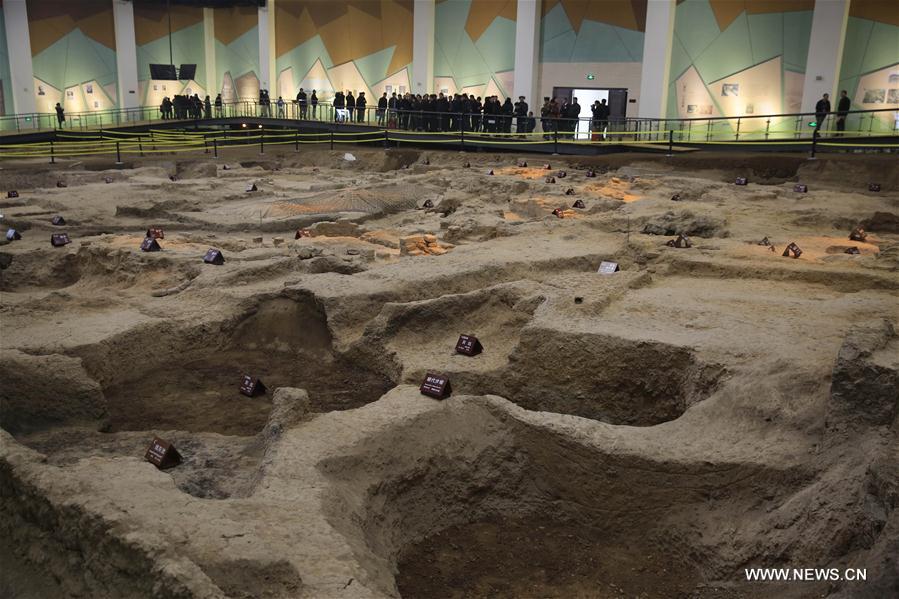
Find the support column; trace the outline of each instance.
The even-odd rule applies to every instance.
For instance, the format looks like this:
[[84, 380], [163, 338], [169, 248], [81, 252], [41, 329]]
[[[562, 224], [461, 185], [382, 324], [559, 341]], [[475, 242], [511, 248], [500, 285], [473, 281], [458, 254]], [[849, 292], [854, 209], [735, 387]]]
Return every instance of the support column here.
[[839, 75], [849, 11], [850, 0], [816, 0], [815, 5], [806, 68], [801, 106], [801, 112], [814, 112], [815, 105], [825, 92], [830, 94], [831, 109], [836, 110]]
[[542, 104], [539, 94], [539, 60], [541, 13], [541, 2], [537, 0], [518, 0], [516, 16], [515, 59], [514, 68], [513, 89], [509, 92], [515, 102], [518, 96], [524, 96], [531, 110], [538, 115]]
[[641, 79], [640, 95], [638, 99], [638, 117], [643, 118], [666, 118], [668, 97], [671, 58], [674, 30], [676, 5], [674, 0], [649, 0], [647, 7], [646, 29], [644, 37], [644, 46]]
[[113, 0], [114, 29], [116, 49], [118, 107], [123, 108], [136, 108], [140, 106], [141, 102], [139, 95], [135, 32], [133, 6], [132, 1], [118, 0]]
[[206, 89], [212, 100], [214, 100], [217, 94], [221, 92], [217, 79], [215, 53], [214, 14], [214, 9], [210, 8], [203, 8], [203, 19], [205, 66], [206, 77], [205, 84]]
[[265, 5], [258, 8], [258, 33], [259, 43], [260, 87], [268, 90], [273, 103], [275, 102], [278, 96], [276, 65], [275, 67], [276, 50], [275, 46], [274, 9], [275, 0], [268, 0]]
[[26, 0], [4, 0], [2, 4], [3, 8], [9, 59], [13, 108], [12, 112], [18, 114], [35, 113], [36, 109], [32, 57], [26, 4]]
[[435, 0], [415, 0], [413, 10], [413, 58], [411, 84], [410, 92], [416, 94], [434, 93], [434, 56], [435, 22], [436, 5]]

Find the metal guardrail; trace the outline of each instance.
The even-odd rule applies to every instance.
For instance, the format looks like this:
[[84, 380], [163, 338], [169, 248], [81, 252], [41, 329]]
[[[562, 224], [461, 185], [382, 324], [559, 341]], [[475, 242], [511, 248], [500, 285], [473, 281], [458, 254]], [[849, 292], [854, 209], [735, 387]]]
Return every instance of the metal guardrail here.
[[[718, 118], [660, 119], [625, 118], [600, 121], [589, 118], [548, 118], [536, 116], [528, 120], [509, 114], [460, 113], [383, 109], [367, 105], [364, 110], [337, 108], [330, 103], [302, 106], [295, 101], [267, 104], [247, 100], [211, 107], [210, 111], [201, 111], [198, 121], [218, 118], [263, 117], [300, 121], [312, 121], [375, 126], [385, 128], [434, 133], [461, 132], [500, 134], [540, 133], [565, 139], [579, 140], [619, 138], [620, 140], [668, 142], [672, 134], [675, 142], [727, 142], [811, 140], [817, 131], [819, 137], [878, 137], [899, 135], [899, 109], [851, 111], [843, 115], [828, 113], [820, 122], [814, 113], [799, 113], [776, 115], [748, 115]], [[175, 120], [164, 118], [157, 106], [66, 114], [64, 123], [58, 123], [55, 113], [33, 113], [0, 117], [0, 132], [31, 132], [53, 130], [85, 131]]]

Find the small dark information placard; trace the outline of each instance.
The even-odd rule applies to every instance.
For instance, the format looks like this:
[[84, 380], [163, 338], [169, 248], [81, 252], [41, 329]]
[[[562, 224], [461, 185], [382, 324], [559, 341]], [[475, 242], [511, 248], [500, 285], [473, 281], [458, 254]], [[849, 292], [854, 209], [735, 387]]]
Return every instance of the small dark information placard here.
[[180, 464], [182, 460], [181, 456], [172, 444], [158, 437], [154, 437], [145, 455], [145, 459], [160, 469], [166, 469]]
[[802, 255], [802, 251], [795, 242], [790, 242], [787, 246], [782, 255], [784, 257], [791, 257], [797, 259]]
[[61, 247], [66, 245], [71, 242], [67, 233], [55, 233], [51, 235], [51, 245], [54, 247]]
[[225, 260], [223, 255], [221, 251], [214, 248], [210, 248], [206, 253], [204, 257], [204, 262], [209, 264], [220, 265], [224, 264]]
[[427, 373], [425, 378], [420, 388], [420, 392], [425, 395], [439, 399], [443, 399], [447, 397], [451, 394], [451, 386], [447, 377], [443, 375], [431, 373]]
[[621, 270], [617, 262], [607, 261], [602, 261], [597, 272], [600, 274], [612, 274]]
[[585, 209], [585, 203], [580, 198], [573, 203], [572, 208], [581, 209]]
[[244, 375], [241, 381], [240, 388], [240, 392], [248, 397], [252, 397], [266, 393], [266, 388], [260, 379], [248, 375]]
[[52, 225], [57, 226], [64, 226], [66, 223], [65, 219], [62, 216], [58, 215], [53, 217], [52, 216], [51, 223]]
[[11, 190], [7, 192], [7, 198], [17, 198], [19, 197], [19, 193], [15, 190]]
[[743, 186], [748, 185], [748, 179], [745, 177], [740, 177], [736, 178], [735, 183], [737, 185]]
[[157, 240], [151, 237], [146, 237], [142, 242], [140, 246], [140, 250], [146, 252], [152, 252], [161, 251], [161, 247]]
[[474, 335], [461, 334], [457, 342], [455, 349], [456, 353], [457, 353], [469, 356], [474, 356], [479, 354], [483, 351], [483, 347], [479, 340]]

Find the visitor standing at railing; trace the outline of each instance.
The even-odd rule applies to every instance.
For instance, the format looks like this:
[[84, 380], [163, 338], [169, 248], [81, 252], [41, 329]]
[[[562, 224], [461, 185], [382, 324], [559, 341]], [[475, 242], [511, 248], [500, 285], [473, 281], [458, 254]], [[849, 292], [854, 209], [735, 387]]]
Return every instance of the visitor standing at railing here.
[[278, 118], [285, 118], [285, 113], [284, 106], [285, 108], [285, 103], [282, 96], [279, 96], [277, 102], [278, 114]]
[[360, 91], [356, 101], [357, 113], [357, 121], [362, 122], [366, 120], [365, 117], [367, 102], [364, 91]]
[[514, 112], [514, 107], [511, 98], [507, 97], [504, 102], [501, 110], [503, 117], [502, 130], [506, 133], [511, 133], [512, 120], [512, 116]]
[[55, 107], [58, 123], [58, 128], [63, 128], [65, 120], [64, 110], [60, 103], [57, 103]]
[[827, 115], [831, 110], [831, 105], [829, 99], [829, 94], [825, 93], [822, 97], [823, 98], [816, 103], [815, 111], [816, 121], [814, 134], [817, 135], [822, 126]]
[[838, 103], [837, 112], [837, 123], [836, 128], [838, 132], [837, 135], [842, 137], [845, 130], [846, 120], [849, 111], [851, 107], [851, 103], [846, 90], [842, 90], [840, 99]]
[[209, 120], [212, 116], [212, 107], [210, 97], [209, 95], [206, 95], [204, 100], [205, 118]]
[[388, 101], [387, 94], [385, 91], [382, 96], [378, 101], [378, 105], [376, 114], [378, 126], [384, 126], [385, 122], [385, 113], [388, 106]]
[[302, 87], [300, 88], [296, 99], [299, 106], [300, 115], [299, 118], [306, 121], [307, 115], [307, 95]]
[[398, 101], [397, 97], [396, 92], [392, 92], [392, 94], [388, 101], [387, 105], [388, 109], [387, 122], [387, 128], [394, 128], [398, 127], [397, 118], [397, 113]]
[[602, 99], [601, 101], [595, 101], [591, 111], [593, 115], [592, 129], [594, 133], [602, 134], [603, 138], [605, 137], [605, 131], [608, 125], [608, 121], [610, 113], [610, 109], [606, 103], [606, 99]]
[[222, 98], [220, 93], [218, 93], [214, 103], [215, 107], [215, 113], [218, 118], [222, 118]]
[[519, 96], [518, 101], [514, 104], [514, 109], [516, 117], [516, 131], [520, 133], [522, 132], [526, 132], [526, 127], [524, 122], [528, 115], [528, 104], [525, 100], [525, 96]]
[[337, 122], [342, 122], [345, 118], [346, 109], [345, 108], [345, 97], [342, 91], [337, 91], [333, 99], [332, 104], [334, 111], [334, 120]]
[[312, 118], [315, 119], [317, 118], [317, 113], [318, 99], [314, 88], [311, 93], [310, 99], [310, 103], [312, 108]]
[[347, 120], [351, 122], [354, 121], [354, 113], [356, 105], [356, 101], [351, 90], [348, 90], [346, 94], [346, 98], [345, 102], [348, 115], [348, 119]]

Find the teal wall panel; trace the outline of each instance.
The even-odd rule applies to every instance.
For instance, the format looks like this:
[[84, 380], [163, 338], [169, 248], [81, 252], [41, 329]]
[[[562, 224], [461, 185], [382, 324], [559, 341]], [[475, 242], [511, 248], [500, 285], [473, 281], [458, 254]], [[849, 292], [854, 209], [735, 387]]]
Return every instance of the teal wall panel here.
[[725, 77], [755, 64], [751, 45], [747, 17], [743, 12], [731, 25], [717, 36], [698, 57], [694, 57], [694, 63], [701, 76], [706, 83]]
[[[870, 36], [867, 42], [861, 69], [862, 73], [870, 72], [884, 67], [899, 62], [899, 27], [875, 21], [871, 30]], [[899, 12], [899, 5], [895, 8]]]
[[491, 73], [514, 70], [516, 23], [503, 17], [498, 17], [490, 25], [481, 37], [474, 44]]
[[617, 26], [585, 18], [581, 22], [580, 28], [576, 32], [561, 3], [549, 10], [542, 20], [541, 35], [540, 62], [580, 63], [637, 62], [642, 61], [644, 38], [643, 32]]
[[754, 64], [758, 64], [780, 55], [784, 53], [784, 41], [783, 37], [784, 21], [782, 14], [758, 14], [748, 15], [747, 19], [749, 31], [749, 41]]
[[259, 50], [258, 27], [253, 27], [230, 43], [226, 45], [217, 40], [215, 41], [217, 80], [217, 91], [222, 88], [225, 73], [229, 71], [235, 82], [243, 75], [252, 72], [258, 76], [259, 72]]
[[[895, 74], [899, 68], [899, 27], [888, 24], [855, 17], [849, 17], [841, 62], [838, 89], [847, 91], [852, 103], [852, 110], [864, 110], [894, 108], [898, 105], [887, 102], [890, 96], [883, 97], [880, 102], [864, 103], [865, 90], [871, 88], [884, 90], [887, 95], [890, 89], [899, 89], [899, 81], [889, 82], [890, 73]], [[855, 121], [851, 114], [848, 120], [846, 128], [860, 127], [864, 130], [891, 130], [894, 126], [892, 118], [893, 112], [879, 113], [878, 118], [871, 120], [865, 117], [862, 122]], [[865, 89], [858, 88], [866, 80]]]
[[396, 48], [396, 45], [382, 50], [353, 61], [366, 84], [370, 87], [386, 78], [388, 74], [388, 69]]
[[[197, 63], [197, 73], [194, 79], [202, 85], [206, 85], [204, 29], [203, 22], [193, 25], [172, 33], [172, 54], [175, 66], [186, 63]], [[150, 80], [149, 64], [154, 63], [169, 64], [170, 56], [168, 35], [143, 45], [137, 47], [138, 80]]]
[[783, 63], [792, 70], [799, 72], [805, 72], [811, 33], [813, 12], [809, 11], [783, 12]]
[[697, 59], [719, 34], [719, 29], [708, 0], [687, 0], [681, 4], [677, 5], [675, 21], [675, 34], [681, 42], [690, 59]]
[[34, 76], [61, 90], [95, 80], [101, 85], [106, 85], [117, 81], [116, 52], [86, 36], [79, 29], [75, 29], [32, 58]]

